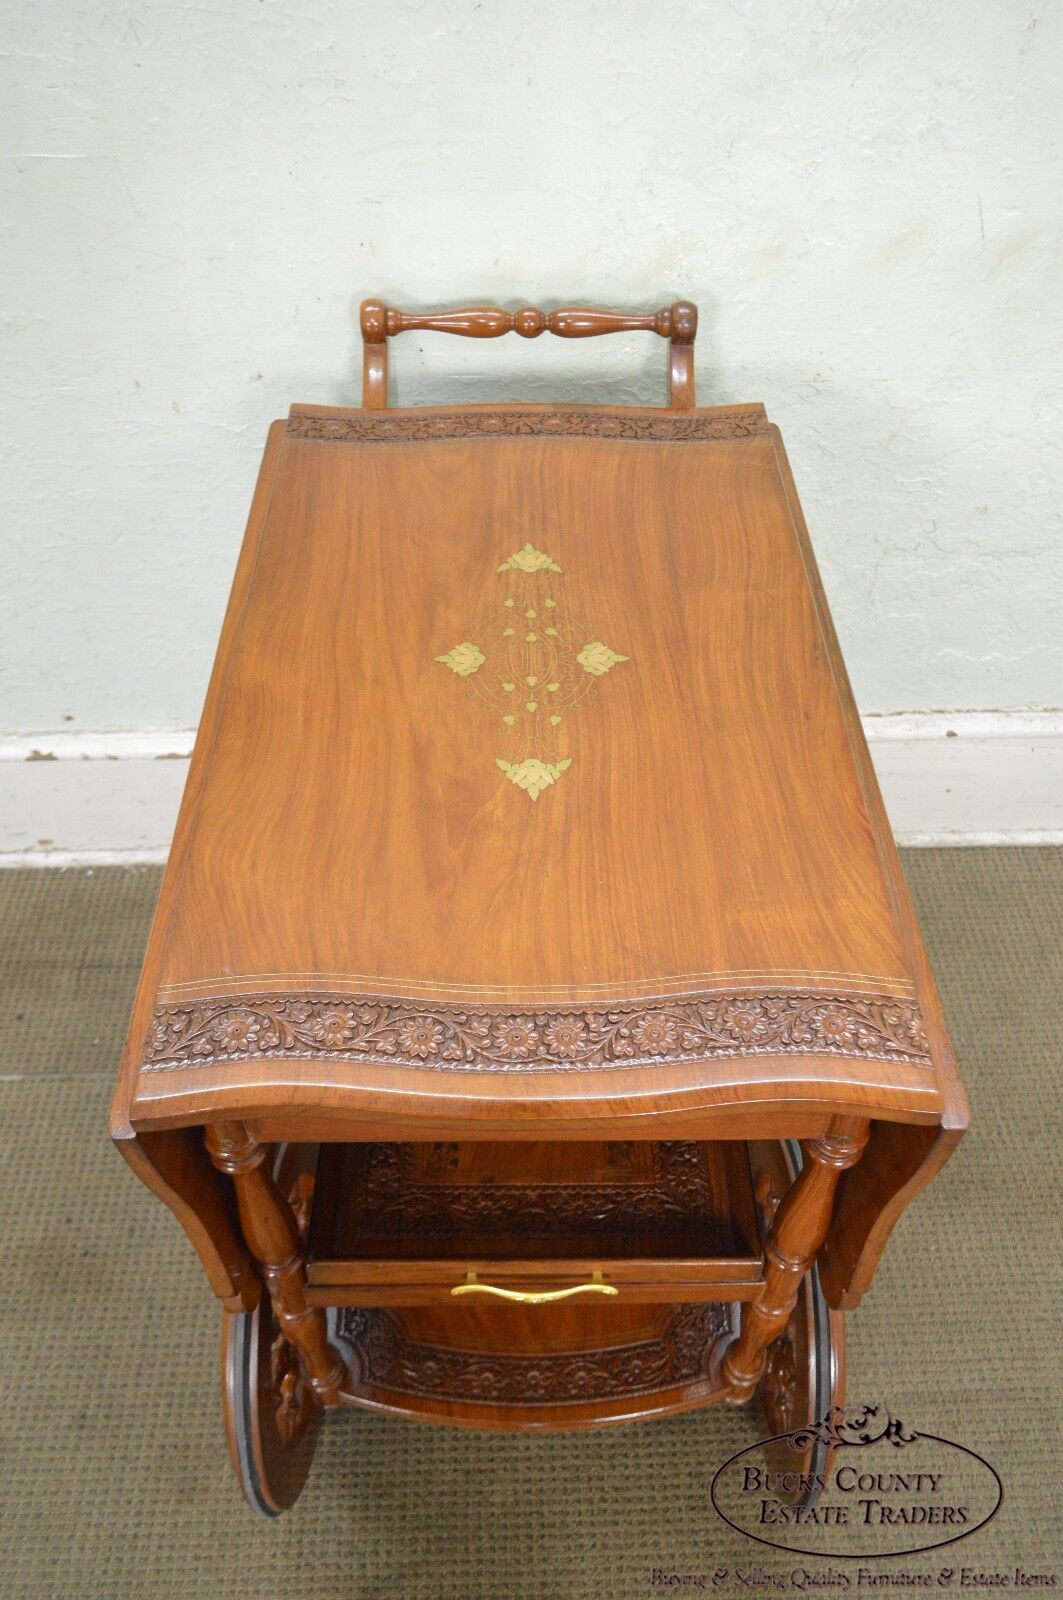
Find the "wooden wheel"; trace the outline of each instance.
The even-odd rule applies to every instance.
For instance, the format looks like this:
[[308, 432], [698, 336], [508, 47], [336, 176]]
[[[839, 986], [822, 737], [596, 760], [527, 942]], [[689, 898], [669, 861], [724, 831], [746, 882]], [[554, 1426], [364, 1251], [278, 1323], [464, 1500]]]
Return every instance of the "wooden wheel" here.
[[[257, 1308], [251, 1313], [223, 1312], [221, 1367], [223, 1412], [230, 1458], [247, 1502], [258, 1513], [272, 1517], [291, 1506], [299, 1496], [310, 1469], [322, 1412], [303, 1377], [294, 1351], [278, 1332], [268, 1293], [264, 1290]], [[313, 1185], [316, 1146], [280, 1145], [275, 1154], [274, 1175], [283, 1192], [288, 1195], [304, 1232]]]
[[[844, 1401], [845, 1375], [844, 1316], [826, 1304], [817, 1268], [813, 1267], [803, 1279], [794, 1311], [784, 1333], [768, 1347], [760, 1397], [767, 1433], [772, 1436], [811, 1426]], [[769, 1469], [805, 1479], [804, 1484], [782, 1498], [808, 1505], [817, 1498], [830, 1473], [834, 1452], [818, 1439], [802, 1451], [795, 1451], [786, 1439], [774, 1439], [764, 1446]], [[765, 1224], [803, 1164], [800, 1146], [796, 1141], [751, 1145], [758, 1204]]]

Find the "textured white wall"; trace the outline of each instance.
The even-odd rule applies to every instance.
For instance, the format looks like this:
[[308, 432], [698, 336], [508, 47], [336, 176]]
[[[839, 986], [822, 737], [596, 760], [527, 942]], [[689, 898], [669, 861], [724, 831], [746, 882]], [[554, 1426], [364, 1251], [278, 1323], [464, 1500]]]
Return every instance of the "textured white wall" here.
[[[1061, 628], [1048, 609], [1063, 588], [1059, 518], [1061, 6], [1007, 0], [655, 0], [254, 0], [121, 4], [84, 0], [3, 0], [2, 179], [4, 374], [2, 382], [4, 593], [0, 729], [155, 728], [195, 723], [267, 422], [295, 400], [357, 404], [356, 302], [372, 290], [409, 305], [496, 298], [651, 305], [683, 293], [701, 304], [700, 400], [764, 400], [785, 431], [862, 708], [876, 710], [1059, 705]], [[655, 340], [475, 344], [408, 337], [392, 348], [401, 402], [484, 397], [661, 400], [664, 348]]]

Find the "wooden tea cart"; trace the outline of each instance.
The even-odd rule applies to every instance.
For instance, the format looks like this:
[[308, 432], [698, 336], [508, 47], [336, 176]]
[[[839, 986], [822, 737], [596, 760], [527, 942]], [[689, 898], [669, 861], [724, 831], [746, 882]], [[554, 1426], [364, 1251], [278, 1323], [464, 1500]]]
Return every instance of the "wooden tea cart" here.
[[[629, 1421], [761, 1394], [771, 1434], [814, 1420], [843, 1392], [842, 1312], [858, 1304], [899, 1213], [940, 1168], [966, 1127], [966, 1102], [777, 429], [758, 404], [694, 407], [695, 308], [684, 301], [651, 315], [477, 308], [423, 316], [364, 302], [364, 407], [297, 406], [271, 429], [145, 961], [112, 1113], [111, 1133], [134, 1170], [183, 1223], [223, 1309], [223, 1398], [232, 1461], [250, 1504], [275, 1514], [300, 1493], [323, 1414], [353, 1406], [471, 1427], [544, 1430]], [[670, 405], [660, 409], [507, 404], [389, 409], [387, 340], [405, 330], [574, 337], [638, 328], [670, 340]]]

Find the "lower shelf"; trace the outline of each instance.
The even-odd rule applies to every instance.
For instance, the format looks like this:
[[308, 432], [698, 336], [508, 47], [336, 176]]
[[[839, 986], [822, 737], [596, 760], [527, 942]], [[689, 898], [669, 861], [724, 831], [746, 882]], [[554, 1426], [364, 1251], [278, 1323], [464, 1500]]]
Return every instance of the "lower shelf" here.
[[[603, 1302], [571, 1301], [546, 1307], [495, 1301], [427, 1305], [356, 1305], [333, 1300], [328, 1313], [329, 1336], [348, 1362], [349, 1378], [340, 1396], [349, 1407], [472, 1428], [536, 1432], [593, 1427], [656, 1417], [709, 1405], [726, 1397], [719, 1375], [723, 1354], [738, 1325], [741, 1306], [732, 1299], [651, 1304], [620, 1297]], [[273, 1516], [294, 1502], [306, 1478], [322, 1416], [276, 1321], [270, 1296], [264, 1293], [253, 1313], [223, 1313], [222, 1395], [232, 1462], [247, 1501], [259, 1512]], [[790, 1321], [768, 1350], [761, 1394], [767, 1437], [762, 1448], [769, 1467], [809, 1480], [827, 1480], [830, 1448], [811, 1426], [844, 1400], [844, 1338], [842, 1313], [827, 1308], [815, 1269], [804, 1277]], [[762, 1211], [769, 1214], [800, 1168], [799, 1146], [767, 1142], [746, 1147]], [[288, 1145], [277, 1150], [273, 1172], [282, 1193], [289, 1196], [304, 1229], [312, 1207], [317, 1147]], [[803, 1453], [782, 1435], [797, 1427], [810, 1430]], [[806, 1502], [814, 1490], [794, 1490]]]
[[736, 1329], [737, 1306], [729, 1302], [660, 1305], [570, 1303], [549, 1308], [493, 1303], [488, 1306], [369, 1308], [342, 1307], [332, 1312], [334, 1337], [351, 1367], [353, 1403], [397, 1414], [473, 1427], [531, 1431], [586, 1427], [685, 1410], [709, 1404], [723, 1395], [718, 1373], [722, 1351]]

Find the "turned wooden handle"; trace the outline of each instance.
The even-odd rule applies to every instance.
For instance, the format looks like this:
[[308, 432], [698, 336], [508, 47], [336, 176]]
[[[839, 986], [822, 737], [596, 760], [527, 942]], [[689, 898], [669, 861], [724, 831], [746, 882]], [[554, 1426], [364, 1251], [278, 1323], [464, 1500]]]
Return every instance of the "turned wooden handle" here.
[[618, 332], [647, 331], [670, 340], [670, 406], [677, 409], [694, 406], [693, 345], [697, 329], [697, 306], [685, 300], [649, 313], [626, 313], [579, 306], [561, 307], [549, 312], [529, 305], [512, 312], [493, 306], [473, 306], [432, 313], [404, 312], [375, 298], [362, 301], [360, 318], [364, 349], [363, 405], [377, 410], [387, 405], [387, 339], [405, 331], [435, 331], [476, 338], [497, 338], [514, 331], [523, 338], [536, 338], [546, 331], [563, 338], [583, 338]]

